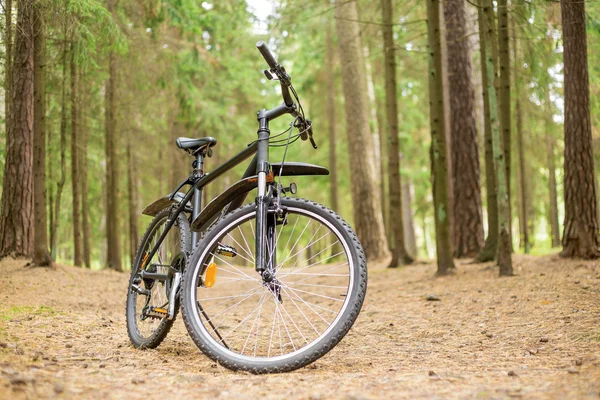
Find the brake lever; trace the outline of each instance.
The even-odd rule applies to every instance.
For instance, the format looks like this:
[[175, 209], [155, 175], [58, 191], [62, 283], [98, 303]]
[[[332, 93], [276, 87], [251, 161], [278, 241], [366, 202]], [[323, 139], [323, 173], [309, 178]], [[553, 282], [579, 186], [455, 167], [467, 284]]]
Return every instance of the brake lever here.
[[313, 138], [312, 122], [310, 120], [306, 120], [306, 124], [308, 125], [308, 137], [310, 141], [313, 148], [315, 149], [319, 148], [318, 147]]
[[268, 80], [279, 80], [279, 77], [270, 70], [263, 70], [264, 74]]

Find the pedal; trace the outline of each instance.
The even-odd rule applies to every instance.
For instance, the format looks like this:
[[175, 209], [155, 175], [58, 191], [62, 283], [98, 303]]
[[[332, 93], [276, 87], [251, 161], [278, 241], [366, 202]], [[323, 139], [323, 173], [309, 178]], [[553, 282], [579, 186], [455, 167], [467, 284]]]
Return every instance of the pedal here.
[[227, 257], [234, 257], [237, 255], [237, 251], [234, 247], [225, 245], [219, 244], [216, 249], [216, 253]]
[[167, 317], [168, 313], [166, 309], [158, 307], [155, 307], [151, 306], [147, 311], [145, 314], [149, 317], [158, 318], [162, 318]]

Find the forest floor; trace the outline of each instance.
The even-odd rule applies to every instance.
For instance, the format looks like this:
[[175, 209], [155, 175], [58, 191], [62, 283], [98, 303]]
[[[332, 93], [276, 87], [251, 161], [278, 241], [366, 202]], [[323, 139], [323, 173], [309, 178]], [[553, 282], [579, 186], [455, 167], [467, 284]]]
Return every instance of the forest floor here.
[[[555, 257], [514, 256], [516, 278], [497, 278], [497, 270], [486, 264], [459, 263], [457, 275], [434, 279], [435, 265], [419, 264], [395, 270], [371, 266], [367, 299], [360, 317], [347, 337], [324, 358], [303, 369], [287, 374], [260, 376], [231, 372], [217, 365], [200, 353], [189, 338], [180, 318], [163, 344], [156, 350], [139, 351], [130, 347], [125, 327], [124, 306], [128, 274], [109, 271], [91, 271], [60, 265], [53, 269], [28, 268], [23, 260], [5, 260], [0, 265], [0, 399], [61, 397], [66, 398], [252, 398], [339, 398], [358, 399], [383, 398], [600, 398], [600, 262], [568, 261]], [[428, 294], [438, 296], [440, 301], [427, 301]]]

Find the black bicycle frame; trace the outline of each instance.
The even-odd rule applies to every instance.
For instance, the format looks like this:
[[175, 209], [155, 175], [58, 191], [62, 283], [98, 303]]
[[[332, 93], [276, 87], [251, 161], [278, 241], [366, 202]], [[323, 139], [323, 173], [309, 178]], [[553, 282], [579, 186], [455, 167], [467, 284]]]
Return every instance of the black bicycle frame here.
[[[265, 269], [267, 214], [269, 204], [271, 200], [271, 194], [267, 190], [267, 176], [271, 170], [269, 162], [269, 139], [270, 135], [269, 122], [285, 114], [297, 115], [295, 105], [287, 106], [285, 103], [270, 110], [263, 109], [258, 112], [257, 119], [259, 123], [258, 140], [252, 143], [245, 149], [206, 175], [203, 170], [204, 158], [209, 148], [197, 152], [192, 174], [174, 190], [168, 199], [172, 201], [183, 186], [190, 185], [191, 187], [172, 212], [167, 222], [165, 229], [157, 242], [138, 269], [143, 270], [145, 266], [145, 260], [151, 260], [175, 222], [179, 214], [184, 211], [193, 196], [192, 215], [192, 221], [196, 220], [200, 214], [202, 209], [201, 198], [204, 187], [254, 154], [256, 154], [248, 166], [242, 178], [248, 178], [253, 172], [257, 175], [258, 183], [258, 194], [256, 200], [257, 209], [256, 214], [256, 255], [255, 268], [257, 272], [262, 273]], [[192, 231], [192, 247], [198, 242], [199, 232]], [[163, 276], [150, 276], [146, 274], [149, 279], [159, 279]]]

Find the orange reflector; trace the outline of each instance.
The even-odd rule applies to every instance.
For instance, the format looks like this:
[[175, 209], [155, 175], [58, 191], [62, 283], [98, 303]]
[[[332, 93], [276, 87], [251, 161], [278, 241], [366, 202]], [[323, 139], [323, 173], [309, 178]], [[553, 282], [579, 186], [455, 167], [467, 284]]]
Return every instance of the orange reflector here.
[[216, 280], [217, 265], [213, 262], [211, 262], [207, 268], [204, 281], [205, 286], [209, 288], [213, 286]]

